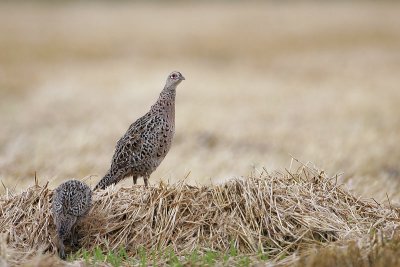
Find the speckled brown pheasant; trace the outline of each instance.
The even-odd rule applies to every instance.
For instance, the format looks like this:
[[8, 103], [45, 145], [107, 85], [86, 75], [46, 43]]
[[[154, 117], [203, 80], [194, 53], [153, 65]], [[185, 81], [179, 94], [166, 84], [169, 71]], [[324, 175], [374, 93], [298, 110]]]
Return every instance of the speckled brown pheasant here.
[[76, 228], [78, 221], [87, 214], [91, 206], [92, 192], [88, 185], [78, 180], [69, 180], [60, 185], [54, 192], [52, 203], [52, 213], [58, 237], [58, 250], [59, 256], [63, 259], [65, 259], [65, 254], [64, 241], [69, 238], [72, 246], [77, 247], [78, 245], [78, 238]]
[[151, 174], [160, 164], [170, 149], [175, 129], [175, 104], [176, 88], [179, 83], [185, 79], [180, 72], [174, 71], [168, 77], [165, 85], [157, 101], [146, 114], [131, 124], [129, 128], [125, 134], [117, 143], [114, 155], [112, 159], [111, 166], [107, 173], [99, 182], [94, 189], [103, 189], [112, 184], [116, 184], [127, 176], [132, 176], [135, 185], [138, 177], [143, 177], [145, 186], [148, 187], [148, 180]]

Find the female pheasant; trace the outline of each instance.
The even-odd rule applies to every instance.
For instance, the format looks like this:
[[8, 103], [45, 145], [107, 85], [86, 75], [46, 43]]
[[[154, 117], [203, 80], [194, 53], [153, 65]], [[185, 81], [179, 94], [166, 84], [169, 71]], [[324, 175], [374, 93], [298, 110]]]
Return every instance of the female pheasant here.
[[170, 149], [175, 130], [175, 105], [176, 87], [185, 79], [180, 72], [174, 71], [168, 77], [165, 85], [156, 103], [151, 106], [150, 111], [130, 125], [127, 131], [121, 139], [117, 142], [115, 152], [113, 156], [110, 169], [94, 188], [94, 190], [99, 189], [103, 189], [112, 184], [116, 184], [127, 176], [132, 176], [135, 185], [138, 177], [143, 177], [145, 186], [148, 187], [148, 180], [151, 174], [160, 164]]
[[92, 192], [88, 185], [78, 180], [68, 180], [60, 185], [54, 192], [52, 203], [52, 213], [58, 237], [58, 250], [59, 256], [63, 259], [65, 259], [64, 241], [69, 237], [71, 241], [71, 245], [78, 246], [78, 238], [76, 229], [77, 223], [90, 211], [92, 196]]

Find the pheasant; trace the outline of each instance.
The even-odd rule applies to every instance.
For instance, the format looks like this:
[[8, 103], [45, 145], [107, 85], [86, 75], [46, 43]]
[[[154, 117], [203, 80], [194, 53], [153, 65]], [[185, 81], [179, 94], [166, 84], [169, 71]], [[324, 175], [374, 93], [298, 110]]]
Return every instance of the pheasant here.
[[54, 192], [52, 204], [52, 211], [54, 222], [55, 223], [58, 237], [58, 251], [60, 258], [65, 259], [65, 253], [64, 242], [69, 236], [71, 241], [71, 246], [78, 246], [78, 239], [76, 226], [80, 219], [84, 217], [88, 212], [91, 206], [92, 192], [88, 185], [78, 180], [68, 180], [60, 185]]
[[133, 183], [136, 184], [138, 177], [143, 177], [145, 186], [148, 187], [148, 180], [151, 174], [158, 167], [169, 151], [175, 130], [175, 105], [176, 87], [185, 79], [180, 72], [174, 71], [168, 77], [165, 85], [156, 103], [151, 106], [150, 111], [132, 123], [124, 135], [119, 140], [116, 145], [110, 168], [106, 174], [93, 189], [104, 189], [111, 184], [115, 184], [129, 176], [133, 176]]

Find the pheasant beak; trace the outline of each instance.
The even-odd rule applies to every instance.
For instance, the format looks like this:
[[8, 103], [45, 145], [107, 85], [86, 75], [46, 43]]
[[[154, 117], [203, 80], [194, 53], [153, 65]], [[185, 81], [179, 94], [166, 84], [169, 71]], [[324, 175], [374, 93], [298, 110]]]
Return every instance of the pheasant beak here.
[[182, 74], [180, 77], [180, 80], [185, 80], [185, 78]]

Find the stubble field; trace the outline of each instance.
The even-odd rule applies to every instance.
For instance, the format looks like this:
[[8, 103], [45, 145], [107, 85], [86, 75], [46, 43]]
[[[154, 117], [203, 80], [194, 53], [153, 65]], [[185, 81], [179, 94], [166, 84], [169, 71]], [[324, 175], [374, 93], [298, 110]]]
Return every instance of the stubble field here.
[[[363, 197], [385, 202], [388, 196], [392, 203], [400, 202], [400, 109], [400, 11], [400, 5], [394, 2], [370, 3], [176, 3], [131, 4], [124, 2], [115, 4], [93, 3], [50, 4], [45, 2], [38, 4], [22, 4], [2, 3], [0, 9], [0, 179], [8, 190], [19, 192], [34, 184], [35, 171], [41, 184], [50, 181], [51, 188], [70, 178], [83, 179], [93, 187], [108, 169], [116, 141], [134, 120], [145, 113], [158, 96], [170, 71], [180, 70], [187, 79], [178, 87], [176, 103], [176, 134], [171, 150], [159, 168], [151, 176], [150, 183], [179, 181], [188, 175], [187, 182], [194, 185], [221, 183], [235, 177], [246, 176], [268, 170], [292, 169], [292, 156], [324, 170], [328, 175], [341, 174], [340, 181]], [[132, 186], [130, 178], [121, 186]]]

